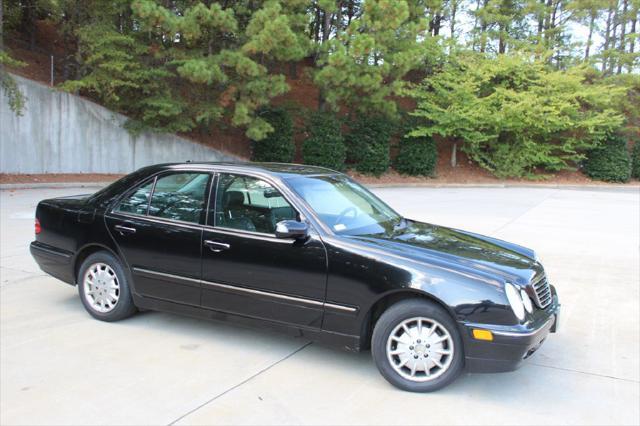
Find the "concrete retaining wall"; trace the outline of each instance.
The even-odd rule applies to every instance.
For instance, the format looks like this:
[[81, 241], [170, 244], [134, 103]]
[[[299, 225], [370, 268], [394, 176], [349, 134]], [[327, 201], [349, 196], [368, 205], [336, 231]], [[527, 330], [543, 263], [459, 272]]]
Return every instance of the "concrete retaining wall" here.
[[27, 98], [25, 114], [19, 117], [9, 107], [5, 96], [0, 93], [0, 173], [128, 173], [143, 166], [158, 163], [191, 160], [196, 161], [238, 161], [236, 157], [174, 135], [147, 133], [134, 138], [122, 127], [126, 117], [79, 97], [59, 91], [27, 79], [15, 76], [17, 83]]

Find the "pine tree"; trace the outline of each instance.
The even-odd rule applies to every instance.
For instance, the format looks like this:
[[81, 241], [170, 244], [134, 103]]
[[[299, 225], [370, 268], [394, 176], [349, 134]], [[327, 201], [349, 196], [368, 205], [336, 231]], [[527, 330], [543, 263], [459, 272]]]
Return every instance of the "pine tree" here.
[[[379, 112], [394, 115], [397, 109], [396, 103], [391, 97], [400, 93], [406, 85], [405, 77], [409, 72], [422, 66], [429, 51], [431, 37], [427, 37], [428, 23], [424, 16], [427, 10], [416, 2], [381, 0], [367, 0], [357, 6], [358, 14], [351, 14], [353, 3], [349, 3], [345, 19], [344, 1], [334, 2], [325, 0], [318, 2], [318, 15], [327, 18], [322, 21], [323, 28], [316, 37], [323, 42], [317, 44], [317, 69], [314, 80], [321, 92], [320, 109], [325, 107], [325, 102], [334, 108], [344, 105], [362, 112]], [[332, 31], [336, 34], [332, 38], [328, 38]]]

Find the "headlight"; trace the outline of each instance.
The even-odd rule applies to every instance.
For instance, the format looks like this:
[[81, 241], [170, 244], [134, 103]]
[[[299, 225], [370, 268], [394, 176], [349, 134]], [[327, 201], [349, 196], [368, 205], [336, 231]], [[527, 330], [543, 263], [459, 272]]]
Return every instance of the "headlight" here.
[[520, 292], [520, 294], [524, 307], [528, 313], [532, 313], [533, 309], [533, 305], [531, 300], [529, 296], [525, 291], [523, 288]]
[[505, 283], [505, 291], [509, 302], [514, 313], [519, 320], [523, 320], [525, 317], [525, 308], [523, 302], [517, 289], [510, 283]]

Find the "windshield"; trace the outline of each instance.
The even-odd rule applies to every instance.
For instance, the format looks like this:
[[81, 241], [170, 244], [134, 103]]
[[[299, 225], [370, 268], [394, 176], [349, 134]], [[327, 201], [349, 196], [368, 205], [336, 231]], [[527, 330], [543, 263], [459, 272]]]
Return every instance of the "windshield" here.
[[301, 197], [307, 202], [321, 220], [337, 234], [356, 235], [376, 234], [390, 231], [402, 222], [402, 217], [367, 190], [344, 175], [332, 175], [330, 176], [303, 176], [287, 179], [289, 186]]

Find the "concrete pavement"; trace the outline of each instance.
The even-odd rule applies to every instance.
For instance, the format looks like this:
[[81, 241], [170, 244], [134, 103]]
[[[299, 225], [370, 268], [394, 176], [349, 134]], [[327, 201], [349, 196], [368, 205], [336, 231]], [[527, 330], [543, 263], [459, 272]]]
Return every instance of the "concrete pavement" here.
[[33, 236], [33, 212], [38, 199], [87, 192], [84, 188], [0, 191], [0, 424], [489, 424], [640, 424], [640, 255], [640, 192], [579, 191], [548, 188], [383, 188], [374, 191], [407, 217], [479, 232], [533, 247], [539, 252], [551, 280], [557, 287], [564, 307], [561, 332], [551, 336], [522, 369], [512, 373], [489, 375], [466, 375], [444, 390], [431, 394], [411, 394], [394, 389], [378, 374], [369, 353], [353, 354], [329, 349], [302, 339], [215, 322], [209, 322], [150, 311], [115, 324], [92, 320], [82, 307], [75, 289], [41, 273], [27, 251]]

